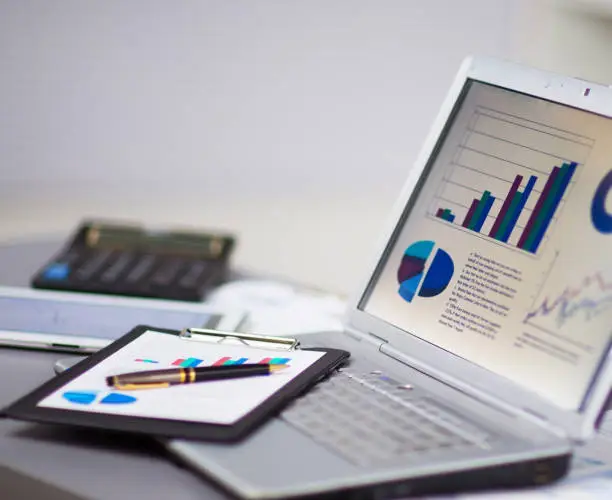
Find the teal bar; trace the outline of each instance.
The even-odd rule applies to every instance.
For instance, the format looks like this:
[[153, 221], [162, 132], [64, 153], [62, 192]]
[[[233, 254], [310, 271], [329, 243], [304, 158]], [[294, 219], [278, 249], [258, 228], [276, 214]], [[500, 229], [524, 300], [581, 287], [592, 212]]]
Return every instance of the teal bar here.
[[529, 236], [522, 247], [526, 249], [531, 249], [534, 242], [544, 221], [548, 218], [550, 209], [554, 202], [560, 190], [564, 185], [564, 181], [568, 173], [570, 165], [567, 163], [563, 163], [552, 187], [545, 200], [541, 210], [534, 224]]
[[547, 215], [544, 219], [535, 236], [535, 238], [529, 249], [532, 253], [536, 253], [539, 246], [544, 236], [544, 235], [550, 224], [566, 190], [567, 189], [578, 164], [575, 162], [571, 162], [570, 164], [566, 164], [567, 168], [563, 174], [563, 178], [555, 194], [548, 207], [545, 207], [547, 211]]
[[478, 223], [480, 219], [482, 212], [485, 208], [487, 201], [491, 195], [491, 191], [484, 191], [484, 192], [472, 217], [469, 225], [469, 229], [474, 230]]
[[269, 364], [273, 365], [282, 364], [286, 364], [292, 359], [288, 358], [274, 358], [269, 361]]
[[511, 203], [507, 212], [503, 220], [494, 237], [497, 241], [503, 241], [503, 236], [505, 233], [508, 226], [513, 218], [516, 209], [520, 202], [522, 198], [523, 193], [520, 191], [516, 191], [512, 199]]

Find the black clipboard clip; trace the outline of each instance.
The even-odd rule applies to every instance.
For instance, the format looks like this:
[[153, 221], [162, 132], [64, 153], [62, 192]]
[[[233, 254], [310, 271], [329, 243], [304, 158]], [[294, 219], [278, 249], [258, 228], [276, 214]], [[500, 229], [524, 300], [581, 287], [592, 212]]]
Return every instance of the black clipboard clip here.
[[243, 345], [255, 348], [260, 348], [275, 349], [287, 351], [298, 349], [300, 344], [299, 340], [294, 338], [288, 337], [272, 336], [250, 333], [228, 332], [211, 329], [195, 328], [185, 328], [179, 333], [179, 337], [184, 340], [213, 343], [217, 344], [230, 343]]

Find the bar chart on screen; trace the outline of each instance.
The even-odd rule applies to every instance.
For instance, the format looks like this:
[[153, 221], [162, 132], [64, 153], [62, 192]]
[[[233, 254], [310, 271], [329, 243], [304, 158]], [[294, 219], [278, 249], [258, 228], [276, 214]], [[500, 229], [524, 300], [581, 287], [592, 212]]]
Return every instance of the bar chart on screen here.
[[559, 218], [566, 200], [594, 144], [593, 139], [518, 116], [484, 107], [477, 107], [469, 121], [464, 137], [454, 153], [451, 166], [439, 186], [428, 213], [432, 219], [514, 250], [537, 255]]

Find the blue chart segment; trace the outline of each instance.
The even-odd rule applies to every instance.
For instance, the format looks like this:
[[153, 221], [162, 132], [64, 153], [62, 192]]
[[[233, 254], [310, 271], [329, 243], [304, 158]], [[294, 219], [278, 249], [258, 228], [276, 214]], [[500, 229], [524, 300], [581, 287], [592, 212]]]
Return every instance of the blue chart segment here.
[[605, 234], [612, 233], [612, 212], [608, 212], [606, 208], [606, 200], [608, 196], [612, 197], [612, 169], [603, 179], [596, 190], [592, 203], [591, 210], [591, 217], [594, 227], [600, 232]]
[[429, 269], [425, 275], [421, 288], [418, 295], [422, 297], [433, 297], [438, 295], [443, 292], [448, 285], [453, 275], [454, 269], [454, 265], [450, 255], [440, 248], [436, 253]]
[[102, 404], [127, 404], [134, 403], [137, 399], [133, 396], [125, 394], [119, 393], [111, 393], [101, 399], [100, 402]]
[[[422, 240], [414, 243], [406, 249], [397, 272], [398, 281], [400, 286], [398, 292], [401, 297], [408, 302], [412, 302], [415, 296], [424, 297], [434, 297], [443, 292], [448, 285], [454, 273], [454, 265], [451, 257], [443, 250], [438, 248], [434, 253], [435, 241]], [[429, 268], [425, 271], [427, 263], [431, 260]], [[433, 259], [430, 258], [433, 253]]]
[[97, 392], [81, 391], [69, 391], [63, 393], [63, 398], [75, 404], [88, 405], [94, 402], [97, 396]]
[[97, 399], [99, 404], [110, 405], [117, 405], [130, 404], [137, 401], [136, 397], [122, 393], [114, 392], [105, 393], [102, 397], [99, 397], [100, 393], [97, 391], [67, 391], [62, 394], [63, 398], [72, 403], [80, 405], [88, 405], [93, 404]]
[[419, 241], [407, 248], [402, 259], [398, 272], [398, 280], [400, 284], [399, 293], [406, 301], [411, 302], [422, 280], [426, 262], [430, 255], [434, 247], [434, 241]]
[[457, 148], [445, 176], [429, 209], [429, 217], [448, 226], [513, 249], [536, 254], [554, 227], [574, 183], [594, 144], [590, 138], [485, 107], [477, 107], [470, 120], [463, 139]]

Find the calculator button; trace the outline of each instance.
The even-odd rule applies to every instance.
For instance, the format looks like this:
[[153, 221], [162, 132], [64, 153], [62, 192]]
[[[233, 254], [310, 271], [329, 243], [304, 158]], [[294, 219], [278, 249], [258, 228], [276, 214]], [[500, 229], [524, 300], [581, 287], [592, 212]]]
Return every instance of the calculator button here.
[[175, 280], [180, 268], [184, 265], [184, 261], [179, 259], [173, 259], [163, 264], [155, 273], [152, 277], [151, 280], [152, 285], [161, 286], [167, 286], [174, 280]]
[[128, 265], [132, 262], [134, 257], [131, 253], [124, 253], [119, 255], [119, 257], [100, 275], [100, 280], [108, 283], [117, 281], [118, 277], [125, 271]]
[[201, 277], [206, 271], [210, 269], [210, 265], [206, 262], [199, 261], [191, 263], [185, 273], [182, 277], [179, 282], [179, 286], [186, 288], [192, 288], [196, 286]]
[[154, 255], [144, 255], [138, 260], [134, 263], [132, 268], [129, 272], [125, 278], [126, 283], [134, 284], [142, 279], [150, 272], [154, 265], [157, 259]]
[[57, 262], [49, 265], [45, 270], [43, 275], [45, 279], [52, 280], [66, 280], [70, 272], [70, 266], [66, 263], [61, 262]]
[[76, 277], [80, 280], [89, 280], [99, 271], [105, 266], [112, 256], [114, 252], [105, 250], [103, 251], [94, 253], [84, 261], [76, 272]]

